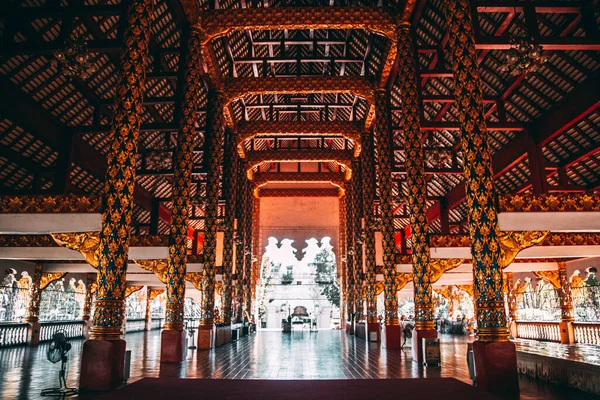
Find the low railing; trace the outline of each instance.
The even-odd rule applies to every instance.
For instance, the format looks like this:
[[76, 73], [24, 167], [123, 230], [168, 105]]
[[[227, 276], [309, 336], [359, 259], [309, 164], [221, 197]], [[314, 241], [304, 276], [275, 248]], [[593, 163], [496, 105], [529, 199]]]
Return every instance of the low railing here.
[[573, 326], [575, 342], [581, 344], [585, 344], [600, 345], [600, 322], [573, 322], [572, 325]]
[[151, 320], [150, 329], [153, 330], [158, 329], [162, 329], [163, 323], [164, 318], [152, 318]]
[[559, 322], [523, 321], [516, 321], [517, 325], [517, 338], [545, 341], [560, 342], [560, 331]]
[[27, 323], [7, 323], [5, 324], [0, 324], [0, 348], [5, 347], [19, 345], [23, 345], [27, 344], [28, 331], [31, 325]]
[[125, 329], [126, 333], [135, 332], [145, 331], [146, 320], [143, 318], [139, 319], [128, 319], [126, 322]]
[[74, 321], [53, 321], [41, 322], [40, 337], [40, 342], [44, 342], [52, 340], [54, 334], [59, 331], [64, 331], [66, 337], [71, 339], [76, 338], [83, 338], [84, 329], [85, 321], [79, 320]]

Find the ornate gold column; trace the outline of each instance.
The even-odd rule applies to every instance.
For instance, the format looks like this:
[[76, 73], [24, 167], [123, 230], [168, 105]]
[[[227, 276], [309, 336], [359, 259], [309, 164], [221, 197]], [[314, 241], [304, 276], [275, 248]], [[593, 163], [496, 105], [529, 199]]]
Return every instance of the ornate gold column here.
[[252, 222], [252, 259], [251, 296], [251, 301], [254, 302], [256, 297], [256, 287], [258, 280], [260, 277], [260, 262], [262, 249], [260, 247], [260, 199], [255, 197], [252, 198], [253, 203]]
[[446, 14], [449, 33], [449, 44], [455, 81], [455, 92], [457, 108], [462, 129], [461, 139], [465, 162], [464, 169], [467, 191], [467, 202], [469, 206], [469, 228], [474, 268], [474, 283], [477, 302], [478, 338], [482, 341], [508, 341], [508, 334], [502, 289], [502, 272], [498, 262], [501, 256], [500, 248], [497, 211], [495, 205], [496, 192], [494, 183], [481, 88], [476, 57], [475, 43], [469, 3], [467, 0], [451, 0], [446, 3]]
[[375, 189], [375, 175], [374, 154], [373, 137], [370, 132], [365, 132], [362, 137], [363, 149], [361, 153], [361, 178], [363, 186], [362, 197], [362, 206], [364, 222], [365, 271], [367, 316], [368, 332], [376, 331], [379, 339], [379, 325], [377, 317], [377, 297], [375, 288], [376, 280], [375, 239], [375, 222], [373, 204]]
[[41, 299], [41, 283], [43, 272], [43, 268], [41, 263], [36, 263], [29, 293], [29, 302], [24, 322], [33, 324], [38, 323], [39, 319], [39, 315]]
[[244, 279], [243, 283], [244, 291], [244, 306], [247, 315], [252, 315], [252, 277], [253, 273], [252, 269], [253, 259], [253, 249], [252, 245], [253, 239], [252, 231], [253, 227], [254, 198], [252, 192], [252, 186], [249, 181], [247, 185], [247, 191], [244, 197], [245, 207], [247, 217], [245, 221], [245, 232], [244, 236], [245, 240], [244, 267]]
[[338, 277], [340, 285], [340, 327], [347, 319], [347, 307], [346, 303], [347, 293], [347, 260], [346, 237], [346, 203], [347, 195], [339, 199], [339, 226], [338, 230], [339, 240], [338, 251], [339, 257], [338, 262]]
[[511, 322], [517, 320], [517, 301], [514, 286], [514, 277], [512, 272], [505, 272], [505, 281], [507, 297], [507, 302], [508, 318]]
[[236, 322], [241, 322], [243, 318], [244, 265], [245, 221], [247, 217], [245, 213], [244, 205], [245, 205], [244, 197], [247, 193], [246, 189], [248, 184], [245, 173], [244, 163], [240, 161], [238, 171], [237, 187], [238, 197], [236, 204], [237, 228], [236, 227], [235, 269], [236, 273], [235, 292], [235, 303], [236, 307], [235, 314], [235, 318]]
[[346, 333], [354, 334], [354, 327], [353, 323], [355, 315], [355, 302], [354, 271], [355, 267], [354, 246], [354, 242], [356, 237], [356, 233], [354, 227], [354, 216], [356, 212], [356, 204], [355, 197], [357, 196], [356, 185], [356, 175], [348, 182], [346, 193], [346, 216], [345, 220], [346, 234], [346, 314], [347, 312], [346, 329]]
[[[153, 4], [152, 0], [131, 0], [128, 11], [123, 48], [121, 54], [120, 74], [117, 86], [112, 127], [112, 143], [107, 158], [107, 168], [103, 200], [102, 229], [100, 235], [99, 260], [97, 281], [98, 285], [93, 323], [90, 333], [90, 340], [120, 340], [122, 329], [124, 296], [135, 179], [139, 131], [143, 109], [142, 104], [144, 93]], [[84, 357], [82, 364], [81, 389], [97, 388], [102, 383], [88, 381], [84, 346]]]
[[[223, 108], [224, 104], [222, 95], [212, 90], [208, 95], [207, 124], [206, 137], [208, 149], [208, 166], [206, 188], [204, 254], [204, 265], [202, 273], [202, 318], [200, 324], [204, 330], [212, 330], [214, 309], [215, 283], [216, 245], [217, 240], [219, 188], [221, 179], [221, 167], [223, 163], [224, 125]], [[206, 348], [207, 343], [199, 343], [199, 348]], [[207, 345], [212, 346], [212, 342]]]
[[194, 141], [195, 137], [195, 124], [197, 120], [197, 110], [199, 106], [199, 97], [201, 86], [201, 56], [202, 40], [200, 32], [196, 29], [192, 29], [188, 37], [183, 84], [179, 106], [179, 129], [177, 137], [177, 147], [173, 159], [174, 171], [172, 187], [172, 205], [166, 277], [167, 299], [164, 329], [182, 331], [184, 327], [184, 312], [185, 280], [187, 257], [188, 217], [190, 202], [190, 189], [192, 178]]
[[[398, 32], [398, 47], [399, 51], [398, 64], [399, 71], [398, 75], [402, 105], [406, 174], [410, 215], [415, 313], [415, 330], [420, 331], [430, 331], [434, 333], [432, 290], [429, 271], [430, 255], [427, 214], [427, 185], [425, 177], [425, 162], [420, 125], [419, 90], [417, 80], [415, 53], [410, 23], [400, 25]], [[420, 351], [416, 348], [417, 354], [421, 355]], [[420, 337], [416, 341], [420, 345]]]
[[[514, 344], [508, 341], [508, 332], [503, 293], [503, 282], [502, 269], [499, 263], [501, 256], [497, 212], [495, 204], [496, 196], [483, 104], [481, 85], [478, 72], [477, 58], [470, 4], [468, 0], [451, 0], [444, 2], [448, 29], [449, 47], [454, 75], [456, 105], [462, 133], [461, 141], [464, 158], [464, 172], [466, 183], [466, 197], [469, 208], [469, 228], [473, 266], [474, 286], [477, 308], [478, 340], [473, 344], [478, 386], [496, 393], [511, 393], [518, 392], [518, 378], [516, 368], [516, 350]], [[495, 344], [488, 346], [490, 342]]]
[[560, 289], [559, 291], [561, 303], [561, 322], [574, 322], [574, 310], [573, 303], [572, 286], [567, 273], [566, 262], [558, 262], [558, 273], [560, 284]]
[[362, 167], [358, 161], [353, 161], [353, 169], [356, 178], [353, 185], [355, 193], [353, 214], [354, 236], [353, 250], [354, 258], [354, 295], [355, 321], [362, 322], [364, 318], [364, 310], [363, 283], [363, 254], [364, 232], [361, 225], [362, 215], [362, 194], [363, 186], [361, 180], [361, 175]]
[[93, 287], [96, 281], [96, 273], [89, 273], [86, 275], [85, 296], [83, 310], [82, 320], [89, 321], [91, 317], [91, 313], [93, 297]]
[[375, 111], [376, 115], [375, 126], [375, 132], [377, 143], [379, 192], [380, 196], [381, 224], [384, 276], [384, 287], [386, 335], [387, 348], [400, 348], [400, 333], [398, 315], [398, 303], [395, 279], [396, 278], [394, 228], [392, 201], [392, 178], [391, 173], [393, 156], [391, 148], [392, 137], [390, 108], [388, 95], [384, 89], [375, 91]]
[[151, 310], [151, 304], [153, 299], [151, 299], [152, 290], [151, 290], [150, 286], [146, 286], [146, 295], [145, 316], [145, 331], [150, 331], [152, 328], [151, 323], [152, 325]]
[[237, 142], [237, 136], [232, 132], [228, 132], [228, 138], [225, 150], [224, 178], [223, 187], [224, 197], [226, 204], [224, 230], [223, 259], [223, 293], [222, 297], [223, 319], [225, 324], [230, 324], [232, 319], [232, 305], [233, 283], [232, 279], [233, 263], [233, 255], [235, 236], [235, 224], [237, 196], [238, 161], [236, 148]]

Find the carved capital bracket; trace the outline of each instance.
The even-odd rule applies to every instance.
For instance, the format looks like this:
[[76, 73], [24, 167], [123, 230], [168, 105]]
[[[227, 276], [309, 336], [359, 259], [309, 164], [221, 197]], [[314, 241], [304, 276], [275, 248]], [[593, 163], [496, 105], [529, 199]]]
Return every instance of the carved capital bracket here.
[[152, 260], [134, 260], [134, 263], [143, 269], [154, 273], [162, 283], [167, 284], [167, 269], [168, 265], [166, 259], [156, 259]]
[[559, 271], [557, 270], [553, 270], [555, 271], [532, 271], [534, 275], [538, 278], [542, 279], [553, 286], [554, 288], [559, 289], [562, 287]]
[[499, 236], [499, 240], [501, 251], [501, 255], [498, 263], [501, 268], [505, 268], [511, 264], [520, 251], [541, 243], [548, 235], [550, 231], [525, 231], [523, 232], [501, 232]]
[[51, 283], [56, 281], [64, 277], [67, 273], [68, 272], [43, 272], [41, 276], [40, 283], [40, 289], [43, 290]]
[[428, 266], [430, 277], [430, 281], [432, 284], [436, 282], [440, 279], [444, 272], [454, 269], [460, 266], [464, 261], [464, 259], [452, 258], [454, 259], [431, 259]]
[[84, 257], [87, 263], [97, 269], [99, 265], [100, 232], [84, 232], [80, 233], [51, 233], [51, 236], [58, 245], [80, 252]]
[[145, 286], [141, 286], [135, 285], [137, 286], [126, 286], [125, 291], [125, 295], [124, 297], [125, 299], [132, 295], [134, 293], [142, 289]]

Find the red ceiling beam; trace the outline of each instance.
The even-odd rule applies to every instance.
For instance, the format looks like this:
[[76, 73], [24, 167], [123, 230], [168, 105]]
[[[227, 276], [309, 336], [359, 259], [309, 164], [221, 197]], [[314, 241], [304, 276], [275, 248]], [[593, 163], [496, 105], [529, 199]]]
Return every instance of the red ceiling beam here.
[[[600, 73], [596, 72], [592, 76], [582, 83], [549, 111], [545, 116], [532, 123], [530, 131], [536, 144], [540, 146], [545, 145], [600, 106]], [[526, 135], [521, 134], [514, 138], [511, 142], [492, 157], [492, 163], [495, 177], [500, 176], [527, 157], [528, 139]], [[461, 182], [448, 193], [445, 197], [447, 209], [453, 208], [465, 200], [465, 183]], [[440, 207], [437, 203], [428, 210], [428, 219], [432, 221], [440, 217]]]

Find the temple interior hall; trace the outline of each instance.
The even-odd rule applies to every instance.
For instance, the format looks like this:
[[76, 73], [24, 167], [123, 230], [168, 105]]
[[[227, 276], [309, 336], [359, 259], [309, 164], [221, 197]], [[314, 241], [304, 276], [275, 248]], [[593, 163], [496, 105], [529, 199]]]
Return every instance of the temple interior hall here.
[[4, 0], [0, 10], [0, 399], [153, 399], [176, 398], [350, 399], [594, 399], [600, 394], [600, 3], [590, 0]]

